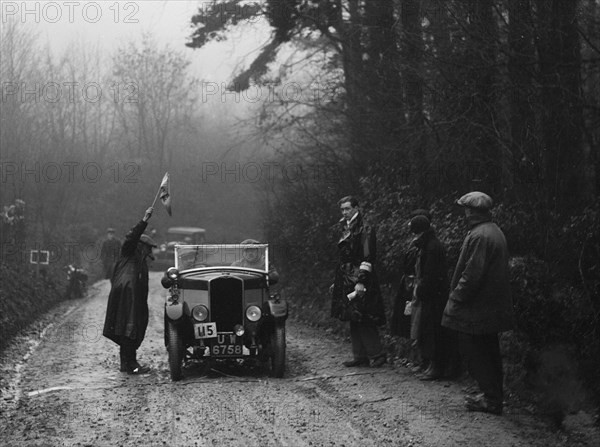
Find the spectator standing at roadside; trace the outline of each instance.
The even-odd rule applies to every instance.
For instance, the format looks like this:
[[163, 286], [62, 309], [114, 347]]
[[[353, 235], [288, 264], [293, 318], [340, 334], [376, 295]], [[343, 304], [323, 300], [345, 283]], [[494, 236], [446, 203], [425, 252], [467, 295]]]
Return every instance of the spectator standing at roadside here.
[[353, 196], [346, 196], [338, 201], [343, 216], [338, 225], [341, 235], [337, 245], [339, 250], [339, 260], [332, 289], [332, 303], [331, 316], [344, 321], [350, 321], [350, 331], [352, 343], [353, 359], [343, 363], [346, 367], [366, 366], [381, 367], [386, 361], [386, 355], [381, 343], [378, 326], [385, 324], [385, 316], [383, 302], [374, 266], [376, 258], [376, 241], [375, 230], [364, 222], [359, 209], [358, 201]]
[[147, 300], [148, 296], [148, 274], [147, 257], [153, 259], [152, 250], [156, 245], [151, 238], [143, 233], [154, 209], [151, 207], [146, 210], [144, 217], [129, 231], [121, 248], [121, 255], [115, 266], [112, 281], [112, 285], [108, 300], [103, 335], [113, 341], [120, 346], [120, 371], [130, 374], [141, 374], [149, 372], [149, 367], [141, 366], [137, 361], [137, 350], [144, 339], [149, 317]]
[[423, 215], [417, 215], [411, 219], [409, 224], [411, 231], [417, 235], [414, 244], [417, 248], [418, 252], [415, 268], [415, 283], [413, 295], [412, 311], [420, 317], [415, 320], [411, 330], [412, 338], [417, 340], [417, 345], [422, 359], [428, 363], [428, 367], [421, 379], [426, 380], [437, 380], [444, 374], [445, 364], [444, 336], [441, 323], [443, 313], [448, 297], [448, 286], [445, 249], [437, 237], [430, 223], [430, 219]]
[[[402, 261], [402, 274], [398, 291], [395, 298], [394, 307], [391, 324], [391, 334], [403, 337], [409, 339], [411, 330], [411, 303], [413, 299], [413, 295], [415, 276], [415, 267], [419, 250], [415, 245], [416, 238], [413, 238], [403, 254]], [[418, 209], [411, 212], [408, 224], [410, 230], [410, 219], [421, 214], [431, 221], [431, 216], [428, 210], [422, 209]]]
[[107, 228], [107, 239], [102, 243], [100, 257], [103, 264], [104, 274], [104, 279], [111, 279], [112, 277], [114, 266], [120, 255], [121, 247], [121, 243], [115, 236], [115, 230], [112, 228]]
[[477, 382], [482, 393], [475, 397], [465, 396], [466, 410], [502, 414], [503, 404], [503, 373], [498, 334], [511, 329], [513, 325], [513, 309], [510, 291], [507, 242], [504, 235], [498, 226], [492, 222], [490, 210], [493, 206], [493, 201], [488, 195], [481, 192], [471, 192], [458, 199], [457, 204], [463, 207], [470, 229], [463, 243], [455, 271], [451, 283], [449, 299], [443, 314], [442, 325], [458, 332], [459, 348], [469, 373]]

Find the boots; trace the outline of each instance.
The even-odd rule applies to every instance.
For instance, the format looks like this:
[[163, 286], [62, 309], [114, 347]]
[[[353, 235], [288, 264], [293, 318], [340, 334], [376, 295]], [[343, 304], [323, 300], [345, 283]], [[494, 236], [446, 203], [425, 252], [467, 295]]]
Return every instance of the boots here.
[[140, 365], [137, 360], [137, 350], [133, 348], [132, 352], [130, 364], [132, 371], [128, 371], [129, 374], [145, 374], [150, 372], [150, 368], [149, 367]]
[[126, 350], [121, 344], [120, 349], [120, 372], [127, 372], [127, 359]]
[[135, 340], [123, 337], [121, 344], [121, 371], [130, 374], [144, 374], [149, 372], [150, 368], [145, 366], [141, 366], [137, 361], [137, 353], [136, 344]]
[[423, 374], [420, 378], [420, 380], [425, 381], [431, 381], [438, 380], [442, 375], [440, 369], [441, 368], [438, 368], [436, 360], [432, 360], [429, 367]]

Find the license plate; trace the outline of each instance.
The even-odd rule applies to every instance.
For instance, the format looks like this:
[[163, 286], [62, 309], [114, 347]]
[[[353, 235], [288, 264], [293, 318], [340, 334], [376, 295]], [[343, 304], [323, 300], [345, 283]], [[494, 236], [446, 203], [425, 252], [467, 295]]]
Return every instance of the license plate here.
[[200, 339], [213, 338], [217, 337], [217, 332], [216, 323], [213, 322], [209, 323], [202, 323], [194, 324], [194, 334], [196, 339]]
[[229, 356], [243, 356], [243, 348], [242, 337], [238, 337], [232, 333], [219, 333], [217, 337], [211, 340], [210, 352], [212, 356], [226, 357]]

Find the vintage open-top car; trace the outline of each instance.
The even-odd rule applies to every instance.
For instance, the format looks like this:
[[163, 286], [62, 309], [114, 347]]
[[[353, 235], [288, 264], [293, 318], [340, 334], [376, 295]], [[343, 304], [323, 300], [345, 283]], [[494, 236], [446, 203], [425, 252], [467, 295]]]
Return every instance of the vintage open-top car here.
[[175, 245], [175, 265], [167, 270], [161, 281], [163, 286], [169, 289], [165, 303], [165, 342], [168, 353], [171, 379], [175, 381], [182, 379], [182, 366], [185, 360], [236, 359], [253, 358], [269, 362], [271, 376], [282, 377], [285, 369], [286, 356], [285, 324], [288, 314], [288, 304], [277, 294], [271, 296], [269, 286], [273, 284], [275, 275], [269, 264], [268, 244], [226, 245]]

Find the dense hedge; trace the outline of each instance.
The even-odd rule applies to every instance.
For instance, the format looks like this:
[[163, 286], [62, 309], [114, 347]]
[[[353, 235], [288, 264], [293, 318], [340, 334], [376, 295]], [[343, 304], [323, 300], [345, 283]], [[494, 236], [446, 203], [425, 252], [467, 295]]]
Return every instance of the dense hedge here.
[[61, 301], [65, 298], [65, 288], [64, 273], [59, 271], [50, 271], [44, 276], [37, 276], [25, 266], [11, 265], [7, 263], [0, 263], [0, 315], [0, 351], [4, 349], [13, 337], [30, 324], [43, 313]]

